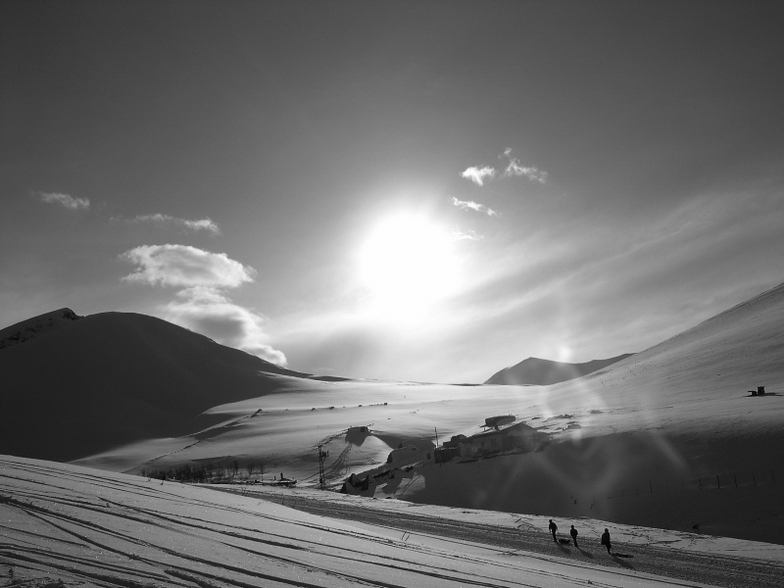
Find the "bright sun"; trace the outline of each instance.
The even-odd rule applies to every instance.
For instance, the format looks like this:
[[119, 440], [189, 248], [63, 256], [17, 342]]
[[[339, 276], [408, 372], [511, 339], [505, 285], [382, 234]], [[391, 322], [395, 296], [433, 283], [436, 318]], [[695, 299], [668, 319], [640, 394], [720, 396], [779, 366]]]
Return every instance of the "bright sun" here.
[[457, 257], [454, 249], [455, 242], [450, 232], [424, 216], [406, 213], [387, 217], [373, 227], [359, 251], [359, 273], [362, 284], [369, 291], [373, 303], [394, 314], [401, 312], [410, 313], [423, 309], [453, 292], [457, 281]]

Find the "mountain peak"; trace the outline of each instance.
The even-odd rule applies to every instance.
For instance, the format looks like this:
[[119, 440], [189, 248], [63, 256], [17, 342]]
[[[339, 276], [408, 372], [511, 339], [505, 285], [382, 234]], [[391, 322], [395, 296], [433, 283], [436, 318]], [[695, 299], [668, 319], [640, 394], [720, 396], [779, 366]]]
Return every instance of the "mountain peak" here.
[[576, 363], [558, 362], [550, 360], [530, 357], [513, 366], [502, 369], [484, 383], [490, 385], [494, 384], [511, 385], [549, 385], [573, 379], [596, 371], [629, 357], [634, 354], [624, 354], [612, 358], [595, 360], [582, 363]]
[[54, 311], [51, 311], [29, 319], [20, 322], [0, 330], [0, 349], [26, 342], [32, 339], [48, 333], [72, 322], [83, 318], [69, 308], [65, 307]]
[[4, 410], [14, 417], [0, 429], [0, 452], [54, 459], [71, 459], [137, 440], [162, 435], [178, 436], [222, 417], [201, 417], [203, 411], [218, 405], [257, 397], [292, 386], [291, 382], [310, 375], [277, 366], [253, 355], [221, 345], [206, 337], [158, 318], [134, 313], [108, 312], [79, 317], [69, 309], [63, 309], [16, 324], [0, 332], [9, 346], [0, 350], [0, 371], [4, 378]]

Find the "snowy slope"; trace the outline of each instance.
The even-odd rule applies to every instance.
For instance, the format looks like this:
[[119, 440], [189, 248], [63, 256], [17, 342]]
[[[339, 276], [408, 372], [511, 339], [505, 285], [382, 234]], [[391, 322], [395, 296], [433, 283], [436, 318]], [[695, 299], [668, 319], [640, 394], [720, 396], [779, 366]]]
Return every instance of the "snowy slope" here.
[[[711, 534], [781, 542], [777, 523], [783, 515], [784, 465], [776, 456], [784, 452], [784, 366], [780, 334], [784, 328], [784, 286], [779, 286], [663, 343], [582, 378], [549, 386], [459, 386], [370, 381], [323, 381], [245, 370], [260, 383], [258, 388], [227, 385], [210, 352], [190, 351], [212, 374], [214, 387], [203, 389], [189, 401], [187, 384], [169, 391], [158, 384], [171, 376], [162, 358], [171, 358], [168, 332], [150, 346], [150, 358], [133, 364], [147, 366], [146, 375], [157, 396], [171, 393], [176, 397], [156, 435], [147, 431], [136, 442], [98, 452], [79, 460], [81, 464], [119, 471], [142, 472], [208, 464], [215, 468], [263, 468], [267, 478], [283, 474], [311, 487], [318, 483], [318, 445], [329, 453], [324, 465], [327, 484], [339, 486], [348, 474], [382, 470], [392, 449], [415, 446], [413, 469], [377, 484], [375, 494], [418, 502], [526, 513], [549, 513], [566, 516], [598, 516], [607, 520], [688, 531], [695, 526]], [[432, 447], [454, 435], [479, 433], [485, 417], [510, 413], [550, 437], [543, 451], [434, 466]], [[80, 415], [83, 431], [100, 439], [138, 413], [126, 402], [119, 416], [102, 400], [84, 395], [63, 400], [59, 408], [67, 413], [74, 404], [93, 415]], [[92, 377], [98, 390], [117, 389], [135, 371], [122, 364], [103, 371], [100, 360], [113, 345], [100, 338], [91, 347], [79, 373]], [[30, 410], [28, 425], [40, 432], [49, 410], [55, 383], [40, 374], [40, 403]], [[0, 352], [0, 362], [6, 353], [57, 339], [55, 334]], [[369, 426], [370, 435], [351, 435], [356, 426]], [[757, 386], [766, 386], [767, 396], [749, 396]], [[134, 390], [124, 389], [125, 398], [139, 398]], [[90, 323], [86, 317], [66, 330]], [[93, 412], [91, 402], [104, 408]]]
[[[385, 527], [334, 520], [299, 512], [252, 495], [240, 496], [174, 483], [48, 462], [0, 456], [0, 521], [2, 525], [0, 572], [4, 585], [40, 587], [67, 586], [105, 587], [130, 586], [214, 587], [249, 586], [349, 587], [356, 586], [443, 588], [463, 585], [534, 588], [597, 585], [608, 587], [634, 586], [656, 588], [703, 585], [696, 581], [670, 580], [636, 570], [636, 560], [626, 561], [603, 554], [600, 545], [587, 540], [580, 550], [551, 547], [552, 555], [538, 554], [477, 542], [410, 532], [395, 526], [395, 509], [401, 505], [373, 505], [391, 508]], [[626, 544], [658, 545], [659, 560], [673, 542], [680, 557], [694, 548], [695, 558], [707, 548], [715, 553], [710, 562], [728, 561], [735, 566], [750, 560], [768, 579], [784, 568], [784, 549], [761, 543], [717, 541], [648, 530], [613, 527], [616, 538]], [[497, 526], [541, 527], [541, 521], [481, 512], [463, 513], [434, 509], [430, 515], [468, 521], [477, 517]], [[344, 501], [345, 497], [331, 493], [319, 493], [324, 500]], [[655, 555], [647, 553], [645, 566], [656, 569]], [[711, 577], [721, 579], [721, 566], [716, 565]], [[769, 580], [752, 584], [762, 588], [775, 585]], [[602, 526], [600, 521], [585, 521], [585, 525]], [[535, 534], [548, 539], [544, 529]], [[694, 577], [687, 569], [679, 574]]]
[[[130, 313], [103, 313], [54, 324], [56, 328], [40, 330], [23, 342], [0, 349], [0, 371], [2, 375], [4, 412], [14, 415], [0, 429], [0, 452], [50, 459], [71, 459], [139, 439], [188, 433], [215, 421], [200, 417], [202, 412], [215, 405], [261, 395], [290, 386], [290, 381], [306, 375], [282, 368], [240, 351], [222, 346], [207, 338], [156, 318]], [[2, 330], [5, 334], [27, 333], [31, 320]], [[41, 322], [33, 318], [34, 326]]]
[[[519, 512], [546, 512], [567, 516], [596, 516], [620, 522], [683, 530], [699, 529], [712, 534], [781, 542], [777, 523], [783, 515], [784, 465], [775, 456], [784, 453], [784, 367], [781, 357], [780, 333], [784, 327], [784, 287], [778, 287], [652, 348], [582, 378], [549, 386], [459, 386], [369, 382], [312, 382], [284, 393], [214, 407], [207, 412], [225, 421], [210, 430], [173, 439], [142, 442], [93, 456], [79, 463], [124, 471], [165, 469], [185, 463], [226, 467], [232, 461], [263, 466], [268, 477], [282, 473], [310, 486], [318, 482], [317, 445], [330, 452], [325, 464], [327, 482], [339, 486], [348, 474], [382, 469], [390, 452], [401, 444], [418, 446], [421, 465], [405, 475], [378, 483], [375, 495], [397, 497], [416, 502]], [[478, 433], [485, 417], [511, 413], [549, 436], [551, 443], [541, 452], [433, 466], [432, 447], [454, 435]], [[368, 424], [370, 436], [350, 439], [349, 428]], [[767, 396], [751, 397], [747, 390], [766, 385]]]

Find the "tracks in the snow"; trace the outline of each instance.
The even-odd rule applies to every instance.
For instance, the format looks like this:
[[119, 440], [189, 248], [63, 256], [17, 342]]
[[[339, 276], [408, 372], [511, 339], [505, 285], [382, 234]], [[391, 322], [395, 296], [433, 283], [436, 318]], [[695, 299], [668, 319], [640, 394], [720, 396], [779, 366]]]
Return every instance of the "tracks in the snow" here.
[[417, 533], [496, 546], [508, 552], [522, 552], [560, 557], [592, 565], [633, 570], [688, 582], [696, 582], [731, 588], [779, 588], [784, 577], [784, 566], [767, 561], [759, 561], [747, 558], [689, 552], [659, 547], [630, 545], [616, 546], [625, 554], [634, 556], [634, 559], [609, 556], [598, 542], [582, 541], [580, 549], [554, 544], [546, 530], [518, 529], [500, 526], [445, 519], [424, 514], [395, 511], [393, 515], [380, 509], [365, 508], [360, 504], [340, 504], [333, 501], [324, 501], [302, 495], [265, 494], [264, 499], [309, 513], [398, 529], [403, 533]]

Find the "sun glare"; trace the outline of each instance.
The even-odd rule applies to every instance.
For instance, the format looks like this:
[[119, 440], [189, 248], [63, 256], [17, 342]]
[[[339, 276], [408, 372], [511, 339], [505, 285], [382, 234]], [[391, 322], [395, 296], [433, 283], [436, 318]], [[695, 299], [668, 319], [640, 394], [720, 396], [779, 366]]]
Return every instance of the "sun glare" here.
[[457, 269], [455, 243], [451, 234], [443, 227], [423, 216], [411, 214], [398, 214], [384, 219], [373, 227], [359, 251], [359, 278], [371, 296], [371, 302], [394, 315], [400, 312], [412, 313], [448, 296], [456, 287]]
[[557, 358], [558, 356], [558, 361], [563, 362], [570, 362], [572, 358], [572, 351], [570, 347], [564, 344], [561, 344], [558, 349]]

